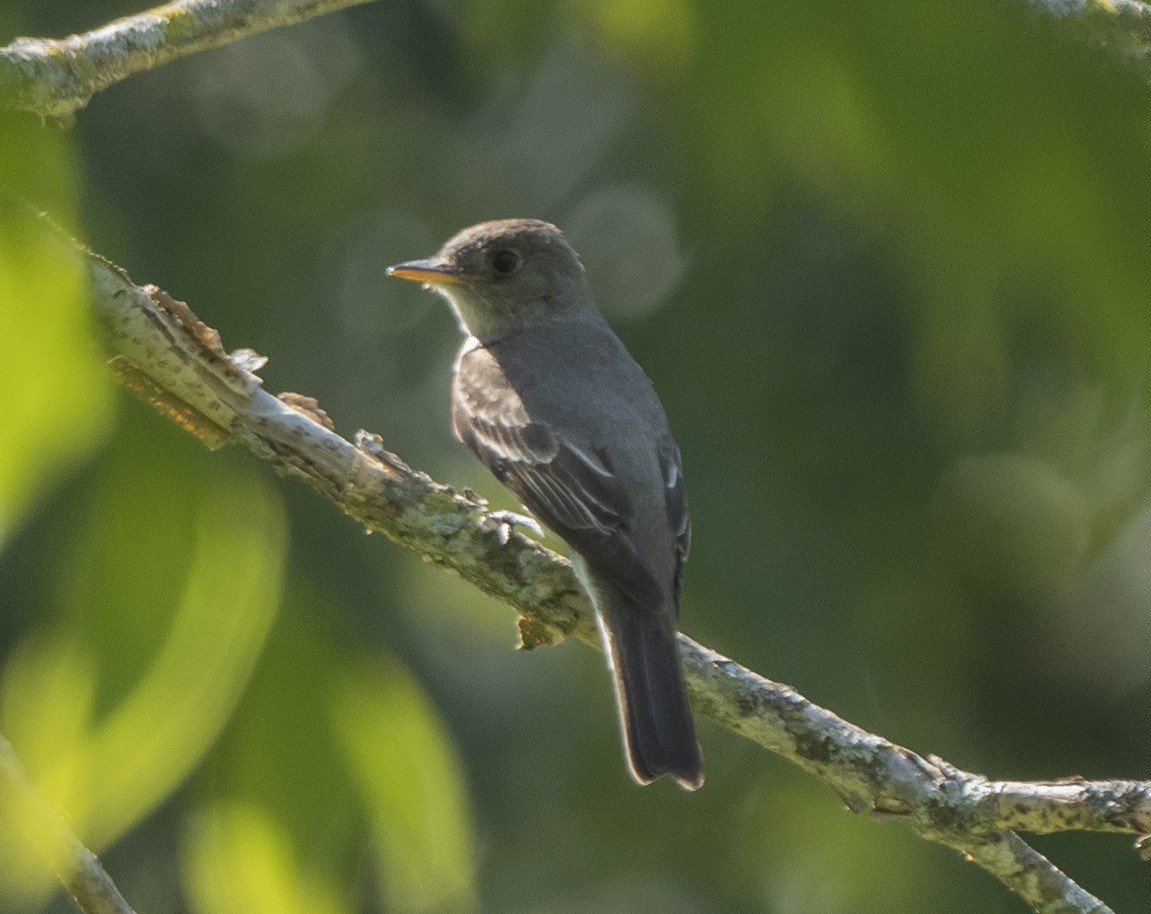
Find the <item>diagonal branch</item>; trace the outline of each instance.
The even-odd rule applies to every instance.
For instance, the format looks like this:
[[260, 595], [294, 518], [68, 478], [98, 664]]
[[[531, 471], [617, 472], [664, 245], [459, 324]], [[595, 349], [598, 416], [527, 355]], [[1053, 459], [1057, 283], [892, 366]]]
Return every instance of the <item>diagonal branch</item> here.
[[[305, 482], [361, 524], [447, 568], [518, 610], [521, 647], [530, 648], [572, 635], [599, 646], [590, 610], [567, 561], [539, 544], [507, 530], [482, 499], [433, 481], [384, 449], [379, 437], [360, 432], [354, 444], [337, 435], [314, 400], [295, 394], [270, 395], [255, 374], [264, 361], [248, 350], [227, 354], [216, 332], [199, 321], [188, 307], [153, 286], [137, 287], [120, 268], [85, 250], [95, 292], [95, 304], [118, 379], [213, 448], [235, 442], [271, 463], [280, 474]], [[692, 699], [697, 712], [799, 765], [833, 787], [852, 811], [903, 822], [923, 837], [959, 850], [1044, 914], [1105, 914], [1110, 910], [1020, 839], [1014, 830], [1048, 833], [1070, 830], [1151, 834], [1151, 782], [1113, 781], [997, 782], [910, 751], [843, 720], [784, 685], [774, 683], [681, 635], [680, 643]]]
[[180, 0], [115, 21], [92, 31], [60, 39], [18, 38], [0, 50], [0, 108], [30, 111], [46, 117], [68, 118], [87, 105], [94, 94], [134, 74], [148, 70], [189, 54], [220, 46], [274, 27], [293, 24], [309, 18], [363, 3], [371, 0]]
[[87, 914], [134, 914], [97, 857], [72, 833], [58, 811], [48, 802], [29, 778], [7, 739], [0, 735], [0, 816], [8, 827], [18, 828], [45, 863], [53, 869], [81, 911]]

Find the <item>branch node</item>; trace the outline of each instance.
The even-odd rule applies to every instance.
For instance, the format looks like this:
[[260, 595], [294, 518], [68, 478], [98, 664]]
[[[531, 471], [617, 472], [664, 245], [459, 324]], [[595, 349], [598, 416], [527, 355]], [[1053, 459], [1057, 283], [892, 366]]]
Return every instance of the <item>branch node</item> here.
[[354, 443], [356, 448], [388, 467], [403, 475], [411, 475], [415, 472], [408, 464], [395, 454], [384, 448], [382, 437], [378, 434], [359, 429], [354, 436]]
[[[282, 392], [276, 396], [280, 402], [306, 416], [329, 431], [335, 432], [335, 424], [328, 415], [319, 405], [317, 400], [312, 397], [292, 392]], [[250, 352], [250, 350], [237, 350], [237, 352]], [[237, 354], [233, 352], [233, 358]]]

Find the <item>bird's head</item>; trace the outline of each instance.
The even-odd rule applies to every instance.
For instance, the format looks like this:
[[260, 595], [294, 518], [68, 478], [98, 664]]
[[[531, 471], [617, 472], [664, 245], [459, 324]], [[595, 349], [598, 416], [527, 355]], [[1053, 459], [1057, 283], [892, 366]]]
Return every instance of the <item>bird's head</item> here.
[[509, 219], [482, 223], [463, 230], [450, 239], [434, 257], [389, 266], [388, 275], [423, 283], [447, 297], [466, 331], [486, 344], [526, 327], [561, 318], [597, 315], [578, 256], [553, 224], [533, 219]]

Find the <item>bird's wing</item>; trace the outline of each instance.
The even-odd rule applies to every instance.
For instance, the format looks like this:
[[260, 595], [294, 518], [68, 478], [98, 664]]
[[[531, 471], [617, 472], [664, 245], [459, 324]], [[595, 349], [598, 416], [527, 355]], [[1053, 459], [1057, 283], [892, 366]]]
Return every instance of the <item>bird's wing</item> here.
[[453, 403], [453, 423], [457, 436], [475, 452], [481, 461], [531, 509], [562, 536], [569, 531], [586, 531], [606, 536], [619, 529], [621, 517], [626, 510], [626, 495], [601, 453], [577, 447], [558, 436], [547, 423], [530, 421], [518, 396], [512, 390], [494, 391], [487, 385], [482, 391], [470, 384], [466, 376], [459, 379]]
[[[515, 392], [498, 371], [468, 370], [461, 364], [454, 388], [452, 419], [457, 437], [546, 525], [552, 529], [591, 566], [607, 576], [642, 604], [650, 604], [661, 589], [627, 532], [627, 520], [632, 512], [629, 492], [613, 471], [609, 456], [600, 449], [577, 445], [546, 423], [532, 420]], [[665, 471], [670, 508], [677, 498], [682, 511], [682, 490], [678, 476], [678, 451], [671, 460]], [[673, 520], [677, 530], [687, 523], [685, 517]]]
[[673, 438], [668, 434], [659, 443], [659, 457], [665, 489], [665, 497], [670, 528], [675, 532], [677, 545], [677, 558], [674, 581], [676, 607], [678, 607], [682, 579], [683, 567], [690, 549], [691, 533], [691, 524], [684, 491], [681, 454]]

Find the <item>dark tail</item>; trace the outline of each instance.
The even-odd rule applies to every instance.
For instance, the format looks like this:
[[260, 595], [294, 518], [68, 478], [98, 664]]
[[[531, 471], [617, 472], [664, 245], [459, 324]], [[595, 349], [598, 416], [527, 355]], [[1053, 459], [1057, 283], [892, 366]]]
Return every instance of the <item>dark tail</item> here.
[[703, 785], [702, 759], [685, 690], [675, 633], [670, 623], [631, 605], [623, 598], [609, 601], [615, 605], [601, 607], [601, 622], [612, 668], [624, 742], [632, 775], [639, 784], [647, 784], [663, 773], [671, 775], [686, 789], [694, 790]]

